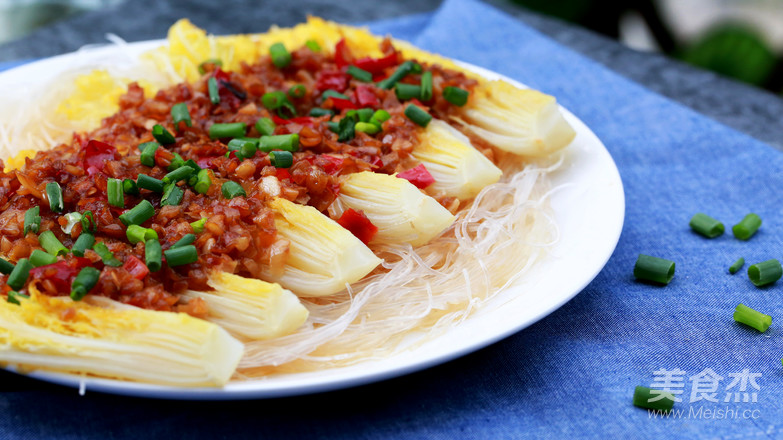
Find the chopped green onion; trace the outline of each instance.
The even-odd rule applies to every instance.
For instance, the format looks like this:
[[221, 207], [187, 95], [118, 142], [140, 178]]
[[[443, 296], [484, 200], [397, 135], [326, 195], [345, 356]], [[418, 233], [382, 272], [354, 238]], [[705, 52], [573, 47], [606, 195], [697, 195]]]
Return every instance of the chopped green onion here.
[[360, 122], [369, 122], [373, 116], [374, 112], [372, 108], [361, 108], [363, 109], [356, 110], [356, 114], [358, 117]]
[[421, 67], [410, 61], [406, 61], [403, 63], [386, 79], [376, 84], [380, 88], [389, 90], [395, 86], [397, 82], [406, 76], [411, 73], [415, 73], [416, 66]]
[[155, 213], [153, 205], [147, 200], [142, 200], [141, 202], [131, 209], [118, 217], [126, 226], [134, 225], [140, 225], [152, 217]]
[[0, 273], [6, 274], [6, 275], [10, 274], [13, 270], [15, 266], [13, 264], [6, 260], [2, 258], [0, 258]]
[[38, 238], [39, 239], [39, 243], [44, 250], [49, 253], [56, 256], [63, 255], [68, 253], [68, 249], [60, 242], [51, 230], [48, 230], [41, 233]]
[[304, 85], [300, 84], [291, 87], [288, 91], [288, 96], [289, 96], [296, 99], [300, 99], [304, 97], [306, 93], [306, 89]]
[[193, 168], [186, 166], [182, 166], [170, 172], [165, 175], [162, 180], [164, 184], [176, 183], [180, 181], [188, 179], [194, 172]]
[[32, 269], [32, 265], [27, 258], [21, 258], [17, 263], [12, 271], [8, 277], [7, 284], [14, 290], [19, 290], [23, 288], [29, 276], [30, 270]]
[[[257, 147], [255, 143], [251, 142], [247, 142], [241, 147], [240, 152], [241, 156], [246, 159], [251, 158], [255, 155], [257, 151]], [[259, 143], [260, 145], [260, 141], [259, 139]]]
[[232, 138], [236, 138], [245, 136], [246, 124], [241, 122], [236, 123], [217, 123], [212, 125], [209, 130], [210, 139]]
[[161, 145], [165, 145], [172, 144], [176, 142], [175, 137], [165, 128], [159, 124], [155, 124], [152, 130], [152, 135]]
[[273, 151], [269, 153], [271, 165], [277, 168], [290, 168], [293, 163], [293, 156], [291, 152], [287, 151]]
[[295, 133], [293, 134], [266, 136], [262, 136], [259, 141], [258, 150], [264, 152], [270, 152], [273, 150], [281, 150], [294, 152], [299, 150], [299, 135]]
[[96, 242], [93, 247], [93, 251], [100, 256], [104, 264], [108, 266], [117, 267], [121, 266], [122, 262], [115, 258], [113, 253], [108, 249], [107, 245], [103, 242]]
[[64, 208], [62, 193], [60, 185], [56, 182], [48, 182], [45, 188], [51, 211], [56, 212], [62, 212]]
[[72, 252], [75, 256], [82, 257], [84, 256], [85, 251], [92, 248], [95, 242], [95, 237], [91, 234], [86, 232], [82, 232], [77, 239], [74, 244], [72, 248]]
[[372, 73], [352, 65], [347, 68], [347, 73], [357, 80], [361, 82], [371, 82], [373, 77], [372, 78]]
[[321, 48], [319, 44], [314, 40], [307, 40], [305, 44], [312, 52], [320, 52]]
[[193, 243], [196, 239], [196, 238], [195, 234], [186, 234], [179, 240], [174, 244], [170, 247], [173, 248], [189, 245]]
[[467, 103], [469, 95], [469, 91], [456, 87], [446, 86], [443, 91], [443, 96], [446, 101], [457, 106], [463, 106]]
[[40, 206], [35, 206], [28, 209], [25, 213], [23, 235], [27, 236], [28, 232], [38, 233], [40, 229], [41, 220], [40, 213]]
[[730, 274], [734, 274], [737, 272], [744, 266], [745, 262], [744, 258], [740, 258], [737, 260], [730, 266], [729, 271]]
[[184, 166], [186, 162], [185, 161], [181, 156], [180, 154], [176, 153], [174, 153], [174, 157], [167, 168], [167, 171], [171, 172]]
[[742, 304], [738, 304], [733, 315], [735, 321], [749, 326], [763, 333], [768, 329], [772, 321], [772, 317], [768, 315], [764, 314]]
[[387, 121], [391, 116], [386, 110], [380, 109], [373, 114], [370, 120], [370, 122], [377, 126], [380, 129], [382, 129], [383, 122]]
[[331, 121], [326, 123], [330, 131], [334, 132], [339, 134], [340, 130], [339, 129], [340, 123]]
[[148, 142], [143, 150], [141, 154], [140, 159], [141, 164], [146, 166], [151, 167], [155, 166], [155, 154], [158, 148], [159, 148], [159, 144], [155, 142]]
[[165, 186], [161, 201], [161, 206], [165, 206], [168, 205], [172, 206], [176, 206], [180, 204], [184, 196], [184, 190], [180, 188], [175, 183], [171, 183]]
[[355, 124], [355, 130], [369, 134], [375, 134], [379, 132], [380, 128], [376, 125], [372, 123], [368, 122], [359, 122]]
[[61, 229], [67, 234], [71, 234], [73, 227], [77, 224], [81, 223], [83, 216], [81, 213], [76, 212], [72, 212], [65, 215], [67, 222], [65, 226], [61, 226]]
[[75, 301], [80, 301], [89, 291], [95, 287], [99, 279], [100, 271], [92, 267], [88, 266], [81, 269], [78, 275], [74, 279], [72, 283], [70, 297]]
[[426, 127], [432, 119], [431, 115], [419, 107], [413, 104], [409, 104], [405, 109], [404, 113], [408, 118], [419, 126]]
[[167, 264], [171, 267], [194, 263], [198, 260], [197, 249], [192, 245], [186, 245], [178, 247], [173, 247], [162, 253], [165, 255]]
[[309, 113], [309, 116], [313, 117], [330, 116], [330, 117], [334, 115], [336, 113], [332, 110], [325, 109], [318, 107], [314, 107], [316, 108], [311, 109]]
[[421, 65], [417, 63], [414, 62], [410, 62], [412, 63], [411, 71], [410, 73], [414, 74], [418, 74], [422, 73], [423, 69]]
[[38, 267], [56, 263], [57, 261], [57, 257], [41, 250], [35, 248], [30, 255], [29, 260], [33, 267]]
[[148, 268], [152, 272], [156, 272], [160, 270], [162, 265], [162, 249], [160, 243], [155, 239], [150, 239], [145, 242], [145, 262]]
[[281, 69], [285, 68], [291, 63], [292, 59], [291, 55], [282, 43], [276, 43], [271, 46], [269, 50], [272, 61], [275, 66]]
[[207, 221], [207, 218], [201, 218], [201, 219], [190, 223], [191, 227], [192, 227], [195, 234], [200, 234], [204, 229], [205, 225]]
[[655, 282], [666, 285], [673, 279], [675, 271], [675, 263], [672, 261], [651, 256], [640, 254], [636, 262], [634, 269], [634, 276], [638, 279]]
[[97, 229], [97, 225], [94, 216], [92, 212], [88, 210], [83, 213], [81, 221], [83, 231], [90, 232], [95, 232]]
[[28, 299], [30, 298], [29, 295], [22, 294], [14, 291], [9, 291], [7, 295], [7, 302], [18, 305], [21, 305], [19, 298], [23, 298]]
[[109, 178], [107, 181], [107, 189], [108, 203], [112, 206], [123, 208], [124, 206], [124, 193], [122, 183], [119, 179]]
[[139, 190], [137, 186], [136, 182], [131, 179], [124, 179], [122, 183], [123, 190], [125, 194], [135, 195], [139, 195]]
[[202, 169], [197, 175], [197, 180], [193, 187], [196, 192], [200, 194], [206, 194], [208, 191], [212, 183], [210, 175], [208, 169]]
[[126, 235], [131, 244], [136, 244], [140, 242], [144, 242], [151, 239], [158, 239], [158, 235], [154, 229], [150, 228], [145, 228], [141, 226], [137, 225], [130, 225], [126, 231]]
[[266, 136], [273, 135], [276, 127], [275, 123], [271, 119], [267, 117], [262, 117], [257, 120], [255, 124], [255, 128], [261, 136]]
[[164, 188], [164, 183], [163, 181], [144, 174], [139, 174], [137, 178], [137, 184], [138, 188], [142, 189], [146, 189], [158, 193], [162, 193]]
[[217, 81], [215, 77], [210, 77], [207, 82], [208, 90], [209, 97], [212, 104], [216, 105], [220, 103], [220, 98], [218, 86]]
[[222, 184], [221, 190], [223, 195], [225, 199], [231, 199], [238, 196], [246, 196], [246, 192], [244, 190], [241, 185], [233, 181], [227, 181]]
[[262, 103], [268, 110], [277, 110], [279, 115], [283, 117], [281, 111], [287, 108], [292, 115], [296, 115], [296, 110], [288, 98], [285, 92], [281, 91], [267, 92], [262, 97]]
[[735, 237], [742, 240], [749, 240], [757, 231], [763, 222], [757, 214], [751, 213], [745, 216], [742, 221], [732, 227], [732, 230]]
[[420, 99], [425, 102], [430, 101], [433, 96], [433, 89], [432, 72], [428, 71], [422, 74], [421, 79], [421, 92]]
[[398, 83], [395, 87], [395, 91], [396, 95], [399, 100], [409, 100], [415, 98], [419, 98], [421, 95], [421, 87], [417, 85], [414, 85], [402, 83]]
[[191, 117], [189, 113], [188, 108], [186, 103], [182, 102], [174, 105], [171, 109], [171, 114], [175, 128], [178, 129], [179, 127], [179, 122], [185, 122], [187, 127], [192, 127], [192, 122]]
[[[338, 141], [343, 142], [349, 141], [355, 137], [355, 120], [347, 115], [344, 117], [337, 123], [337, 127]], [[330, 129], [334, 131], [332, 125], [330, 125]]]
[[321, 98], [322, 102], [331, 97], [341, 99], [347, 100], [351, 99], [348, 96], [338, 92], [332, 89], [328, 89], [321, 94]]
[[772, 259], [751, 265], [748, 270], [748, 274], [749, 278], [754, 285], [758, 287], [761, 287], [775, 282], [783, 276], [783, 267], [777, 259]]
[[635, 389], [633, 399], [633, 405], [643, 408], [657, 410], [667, 412], [672, 409], [675, 401], [675, 396], [671, 393], [666, 391], [654, 389], [642, 386], [637, 386]]
[[194, 173], [199, 173], [197, 172], [201, 171], [201, 168], [194, 159], [190, 159], [186, 161], [185, 161], [183, 166], [189, 167], [193, 169]]
[[152, 141], [148, 142], [140, 143], [137, 147], [140, 152], [142, 152], [150, 145], [158, 145], [158, 143], [154, 141]]
[[205, 66], [207, 64], [212, 64], [218, 67], [222, 67], [223, 65], [222, 61], [219, 59], [209, 59], [199, 64], [198, 69], [199, 73], [202, 75], [206, 73]]

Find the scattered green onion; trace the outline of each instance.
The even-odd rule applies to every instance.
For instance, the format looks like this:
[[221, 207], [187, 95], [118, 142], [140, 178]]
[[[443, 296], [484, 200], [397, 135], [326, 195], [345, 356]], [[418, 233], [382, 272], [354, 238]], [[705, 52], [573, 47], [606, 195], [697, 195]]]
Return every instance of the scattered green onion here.
[[[349, 141], [355, 137], [355, 127], [356, 121], [351, 117], [346, 114], [336, 125], [338, 137], [338, 141], [343, 142]], [[335, 131], [332, 125], [330, 123], [330, 130]]]
[[125, 194], [135, 195], [139, 195], [139, 190], [137, 186], [136, 182], [131, 179], [124, 179], [122, 183], [123, 190]]
[[104, 264], [108, 266], [117, 267], [121, 266], [123, 264], [116, 258], [115, 258], [113, 253], [108, 249], [107, 245], [103, 242], [94, 243], [93, 251], [100, 256]]
[[417, 63], [413, 62], [411, 62], [412, 64], [410, 73], [414, 74], [418, 74], [422, 73], [423, 69], [421, 65]]
[[194, 174], [194, 170], [190, 167], [186, 166], [182, 166], [170, 172], [165, 175], [162, 180], [164, 184], [176, 183], [180, 181], [188, 179], [192, 175]]
[[170, 247], [173, 248], [189, 245], [193, 243], [196, 239], [196, 238], [195, 234], [186, 234], [179, 240]]
[[216, 105], [220, 103], [220, 98], [218, 86], [217, 81], [215, 77], [210, 77], [207, 82], [208, 90], [209, 97], [212, 104]]
[[81, 221], [82, 226], [82, 230], [86, 232], [95, 232], [97, 229], [97, 224], [95, 220], [94, 216], [92, 212], [88, 210], [83, 213]]
[[295, 133], [293, 134], [266, 136], [262, 136], [259, 141], [258, 150], [264, 152], [270, 152], [273, 150], [281, 150], [295, 152], [299, 150], [299, 135]]
[[207, 221], [207, 218], [201, 218], [201, 219], [190, 223], [191, 226], [195, 234], [200, 234], [204, 229], [205, 225]]
[[636, 262], [634, 269], [634, 276], [638, 279], [655, 282], [666, 285], [673, 279], [675, 271], [675, 263], [672, 261], [651, 256], [640, 254]]
[[124, 194], [122, 182], [118, 179], [110, 178], [107, 181], [107, 189], [108, 203], [112, 206], [123, 208], [124, 206]]
[[282, 112], [287, 109], [291, 116], [292, 115], [296, 115], [296, 110], [295, 108], [284, 91], [275, 91], [266, 93], [262, 97], [262, 103], [268, 110], [277, 110], [278, 115], [281, 117], [288, 117]]
[[400, 65], [387, 79], [381, 81], [376, 85], [380, 88], [389, 90], [394, 87], [397, 83], [399, 81], [410, 73], [414, 73], [417, 65], [411, 61], [406, 61]]
[[61, 226], [62, 231], [67, 234], [71, 234], [72, 230], [75, 225], [80, 223], [83, 217], [82, 213], [75, 212], [71, 212], [64, 216], [67, 222], [65, 226]]
[[162, 193], [164, 188], [164, 183], [163, 181], [144, 174], [139, 174], [137, 178], [137, 184], [138, 188], [142, 189], [146, 189], [158, 193]]
[[181, 156], [180, 154], [176, 153], [174, 153], [174, 157], [167, 168], [167, 171], [171, 172], [184, 166], [186, 162], [185, 161]]
[[732, 227], [732, 230], [735, 237], [742, 240], [749, 240], [757, 231], [762, 223], [760, 217], [754, 213], [750, 213], [745, 216], [742, 221]]
[[186, 126], [192, 127], [192, 122], [191, 117], [189, 113], [188, 108], [186, 103], [182, 102], [174, 105], [171, 109], [171, 114], [175, 128], [178, 129], [179, 127], [179, 122], [185, 122]]
[[432, 119], [431, 115], [419, 107], [413, 104], [409, 104], [405, 109], [404, 113], [408, 118], [419, 126], [426, 127]]
[[246, 124], [241, 122], [236, 123], [217, 123], [212, 125], [209, 130], [210, 139], [232, 138], [236, 138], [245, 136]]
[[160, 270], [162, 265], [162, 249], [160, 243], [155, 239], [150, 239], [145, 242], [145, 262], [148, 268], [152, 272], [156, 272]]
[[40, 213], [40, 206], [35, 206], [28, 209], [25, 213], [23, 235], [27, 236], [28, 232], [38, 233], [40, 229], [41, 220]]
[[296, 99], [300, 99], [304, 97], [306, 93], [306, 89], [304, 85], [300, 84], [291, 87], [288, 91], [288, 96], [289, 96]]
[[372, 73], [352, 65], [347, 68], [347, 73], [357, 80], [361, 82], [371, 82], [373, 77], [372, 78]]
[[380, 129], [382, 128], [383, 122], [387, 121], [391, 116], [386, 110], [380, 109], [373, 114], [370, 120], [370, 122], [376, 125]]
[[257, 120], [255, 124], [256, 129], [261, 136], [268, 136], [273, 135], [276, 127], [275, 123], [271, 119], [267, 117], [262, 117]]
[[420, 99], [425, 102], [430, 101], [433, 96], [433, 89], [432, 72], [428, 71], [422, 74], [421, 79], [421, 92]]
[[0, 258], [0, 273], [6, 274], [6, 275], [10, 274], [13, 270], [15, 266], [13, 264], [6, 260], [2, 258]]
[[744, 266], [745, 262], [744, 258], [740, 258], [734, 262], [729, 268], [729, 272], [730, 274], [734, 274], [737, 272]]
[[78, 275], [74, 279], [72, 283], [70, 297], [75, 301], [80, 301], [97, 283], [101, 272], [93, 267], [88, 266], [81, 269]]
[[206, 194], [211, 186], [212, 182], [210, 175], [209, 170], [203, 168], [197, 175], [197, 180], [193, 187], [196, 192], [200, 194]]
[[197, 163], [197, 162], [192, 159], [188, 159], [190, 160], [185, 161], [184, 166], [189, 167], [193, 169], [194, 173], [198, 173], [202, 169]]
[[35, 248], [30, 255], [29, 260], [33, 267], [38, 267], [56, 263], [57, 261], [57, 257], [41, 250]]
[[175, 137], [165, 128], [159, 124], [155, 124], [152, 130], [152, 134], [156, 141], [160, 143], [161, 145], [165, 145], [172, 144], [176, 142]]
[[134, 225], [139, 225], [143, 223], [153, 216], [155, 212], [153, 205], [147, 200], [142, 200], [141, 202], [131, 209], [118, 217], [126, 226]]
[[332, 110], [325, 109], [318, 107], [314, 107], [316, 108], [311, 109], [309, 113], [309, 116], [313, 117], [330, 116], [330, 117], [334, 115], [336, 113]]
[[395, 87], [395, 94], [399, 100], [409, 100], [415, 98], [419, 98], [421, 95], [421, 87], [417, 85], [414, 85], [402, 83], [398, 83]]
[[749, 278], [754, 285], [758, 287], [761, 287], [775, 282], [783, 276], [783, 268], [777, 259], [772, 259], [751, 265], [748, 270], [748, 274]]
[[82, 257], [84, 256], [85, 251], [92, 248], [95, 242], [95, 237], [91, 234], [86, 232], [82, 232], [77, 239], [74, 244], [71, 251], [75, 256]]
[[142, 152], [150, 145], [155, 144], [153, 145], [158, 145], [158, 143], [154, 141], [149, 141], [151, 142], [146, 142], [140, 143], [137, 147], [140, 152]]
[[742, 304], [738, 304], [733, 315], [735, 321], [749, 326], [763, 333], [768, 329], [772, 321], [772, 317], [768, 315], [764, 314]]
[[272, 61], [275, 66], [281, 69], [285, 68], [291, 63], [292, 59], [291, 55], [282, 43], [276, 43], [271, 46], [269, 50]]
[[192, 245], [186, 245], [178, 247], [173, 247], [162, 253], [165, 255], [167, 264], [171, 267], [194, 263], [196, 262], [198, 258], [197, 249]]
[[463, 106], [467, 103], [469, 95], [469, 91], [456, 87], [446, 86], [443, 91], [443, 96], [446, 101], [457, 106]]
[[130, 225], [126, 231], [126, 235], [128, 239], [131, 244], [136, 244], [140, 242], [145, 242], [151, 239], [158, 239], [158, 235], [154, 229], [150, 228], [145, 228], [141, 226], [137, 225]]
[[168, 205], [172, 206], [176, 206], [180, 204], [184, 196], [184, 190], [180, 188], [175, 183], [171, 183], [166, 185], [162, 197], [161, 202], [161, 206], [165, 206]]
[[369, 122], [374, 114], [374, 112], [372, 108], [361, 108], [363, 109], [356, 110], [356, 114], [358, 117], [360, 122]]
[[22, 294], [14, 291], [9, 291], [7, 295], [7, 302], [18, 305], [21, 305], [19, 298], [23, 298], [28, 299], [30, 298], [29, 295]]
[[57, 256], [62, 255], [68, 253], [68, 249], [60, 242], [51, 230], [48, 230], [41, 233], [38, 238], [39, 239], [39, 243], [43, 249], [50, 254]]
[[322, 102], [331, 97], [341, 99], [347, 100], [351, 99], [348, 96], [338, 92], [332, 89], [328, 89], [321, 94], [321, 98]]
[[273, 151], [269, 153], [269, 157], [272, 165], [276, 168], [290, 168], [293, 163], [293, 156], [291, 152], [287, 151]]
[[159, 144], [155, 142], [148, 142], [143, 150], [141, 154], [140, 159], [141, 164], [146, 166], [151, 167], [155, 166], [155, 154], [158, 148], [159, 148]]
[[32, 269], [32, 265], [27, 258], [21, 258], [17, 263], [12, 271], [8, 277], [7, 284], [14, 290], [20, 290], [25, 284], [29, 276], [30, 270]]
[[198, 69], [199, 73], [202, 75], [206, 73], [205, 66], [207, 64], [212, 64], [219, 67], [222, 67], [223, 65], [222, 61], [219, 59], [209, 59], [199, 64]]
[[233, 181], [227, 181], [222, 184], [221, 190], [223, 195], [225, 199], [231, 199], [238, 196], [246, 196], [246, 192], [244, 190], [241, 185]]
[[45, 188], [51, 211], [56, 212], [62, 212], [64, 208], [62, 193], [60, 185], [56, 182], [48, 182]]
[[307, 40], [305, 44], [312, 52], [320, 52], [321, 48], [319, 44], [314, 40]]
[[643, 408], [668, 412], [672, 409], [675, 401], [675, 398], [673, 394], [662, 390], [657, 390], [642, 386], [637, 386], [635, 389], [633, 399], [633, 405]]
[[369, 134], [375, 134], [379, 132], [380, 128], [376, 125], [372, 123], [368, 122], [359, 122], [355, 124], [355, 130]]

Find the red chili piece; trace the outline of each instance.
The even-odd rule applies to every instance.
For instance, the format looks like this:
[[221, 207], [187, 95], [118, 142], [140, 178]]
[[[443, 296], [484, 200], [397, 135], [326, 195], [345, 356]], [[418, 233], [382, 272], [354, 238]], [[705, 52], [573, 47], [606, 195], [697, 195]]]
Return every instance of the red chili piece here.
[[296, 124], [313, 126], [315, 123], [314, 118], [305, 116], [301, 117], [296, 117], [288, 119], [284, 119], [274, 114], [272, 117], [274, 123], [278, 125], [283, 125], [291, 123], [296, 123]]
[[360, 107], [349, 100], [338, 98], [332, 96], [328, 98], [331, 99], [333, 103], [334, 107], [340, 110], [351, 109], [357, 109]]
[[315, 162], [323, 168], [325, 172], [331, 175], [337, 174], [341, 171], [344, 159], [328, 155], [320, 155], [316, 157]]
[[356, 101], [360, 107], [371, 107], [376, 108], [380, 106], [380, 103], [377, 97], [373, 91], [371, 86], [367, 85], [360, 85], [356, 87], [354, 96]]
[[108, 160], [115, 160], [117, 156], [117, 151], [115, 147], [106, 143], [95, 140], [90, 140], [84, 149], [84, 169], [86, 169], [89, 175], [93, 175], [99, 172], [103, 172], [105, 165]]
[[374, 236], [377, 232], [378, 228], [370, 222], [362, 210], [358, 211], [350, 208], [344, 212], [338, 220], [338, 224], [348, 230], [365, 244], [367, 244]]
[[140, 280], [142, 280], [149, 274], [149, 270], [144, 262], [135, 256], [132, 255], [127, 257], [125, 262], [122, 267], [129, 272], [132, 276]]
[[385, 69], [398, 65], [398, 57], [396, 52], [383, 57], [375, 59], [369, 57], [365, 57], [355, 60], [353, 64], [357, 67], [374, 74], [378, 74], [383, 73]]
[[435, 182], [435, 180], [423, 164], [421, 164], [411, 169], [406, 171], [396, 174], [397, 177], [405, 179], [409, 181], [418, 188], [422, 189], [427, 187]]
[[335, 62], [337, 66], [341, 68], [351, 64], [353, 60], [353, 56], [349, 49], [345, 40], [345, 37], [336, 44], [335, 51]]
[[57, 291], [67, 295], [70, 291], [73, 279], [83, 267], [89, 266], [91, 262], [89, 259], [81, 257], [73, 257], [68, 260], [46, 265], [31, 269], [30, 274], [30, 280], [49, 280], [55, 287]]

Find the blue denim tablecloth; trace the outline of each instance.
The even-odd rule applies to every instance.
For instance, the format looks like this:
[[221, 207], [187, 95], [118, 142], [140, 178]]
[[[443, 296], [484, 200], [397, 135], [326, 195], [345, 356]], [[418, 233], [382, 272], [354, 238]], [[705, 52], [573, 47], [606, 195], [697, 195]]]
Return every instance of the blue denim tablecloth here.
[[[525, 330], [486, 349], [441, 366], [377, 384], [325, 394], [266, 401], [209, 403], [152, 401], [88, 393], [82, 398], [73, 390], [42, 384], [5, 373], [0, 375], [5, 391], [0, 397], [0, 438], [235, 438], [343, 438], [347, 439], [579, 437], [598, 438], [783, 438], [781, 323], [783, 319], [783, 283], [760, 289], [751, 285], [744, 271], [730, 277], [726, 268], [740, 256], [749, 264], [783, 256], [781, 207], [783, 155], [766, 145], [660, 97], [553, 42], [498, 11], [471, 0], [449, 0], [435, 12], [370, 24], [373, 31], [408, 40], [423, 48], [494, 70], [555, 96], [598, 134], [616, 161], [624, 183], [627, 200], [626, 223], [618, 247], [604, 270], [585, 290], [559, 310]], [[750, 211], [759, 214], [764, 222], [758, 234], [746, 243], [735, 239], [730, 233], [710, 241], [691, 232], [687, 221], [700, 210], [722, 220], [729, 228]], [[630, 404], [635, 385], [668, 385], [682, 400], [669, 418], [659, 419]], [[677, 275], [667, 288], [635, 283], [631, 272], [639, 252], [677, 261]], [[764, 335], [733, 322], [732, 311], [740, 301], [773, 316], [773, 324]]]

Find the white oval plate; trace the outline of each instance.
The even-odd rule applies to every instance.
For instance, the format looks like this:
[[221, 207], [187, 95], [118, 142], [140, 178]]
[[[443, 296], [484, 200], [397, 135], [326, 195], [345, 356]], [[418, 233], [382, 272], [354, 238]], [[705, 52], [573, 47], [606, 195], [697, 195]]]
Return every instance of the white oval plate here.
[[[39, 371], [27, 373], [29, 377], [86, 390], [141, 397], [196, 400], [224, 400], [279, 397], [314, 393], [356, 386], [399, 376], [445, 362], [482, 348], [523, 329], [551, 313], [580, 292], [599, 273], [610, 257], [618, 241], [623, 226], [625, 203], [622, 183], [616, 165], [600, 140], [574, 115], [562, 108], [568, 122], [573, 126], [577, 134], [565, 164], [551, 176], [553, 185], [563, 185], [550, 199], [561, 235], [559, 242], [548, 256], [537, 264], [536, 271], [529, 273], [495, 297], [452, 331], [416, 348], [382, 360], [363, 362], [352, 366], [307, 373], [288, 374], [240, 382], [232, 382], [221, 388], [178, 388]], [[118, 46], [113, 45], [88, 49], [39, 61], [0, 73], [0, 84], [9, 92], [32, 90], [55, 79], [58, 74], [74, 69], [105, 66], [109, 63], [135, 63], [142, 52], [161, 45], [165, 41], [151, 41]], [[503, 79], [519, 87], [525, 87], [517, 81], [467, 63], [459, 64], [488, 79]]]

